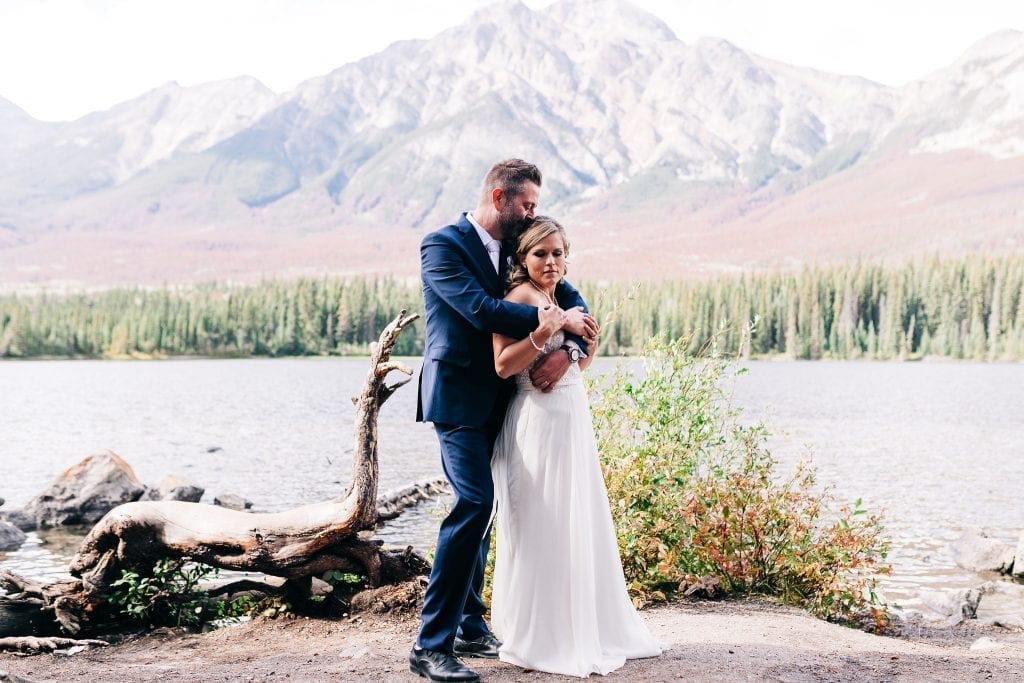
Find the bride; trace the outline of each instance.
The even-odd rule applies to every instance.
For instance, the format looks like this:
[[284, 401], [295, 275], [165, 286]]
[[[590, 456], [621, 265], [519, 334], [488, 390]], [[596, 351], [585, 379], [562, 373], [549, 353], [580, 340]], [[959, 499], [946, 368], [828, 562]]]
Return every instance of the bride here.
[[[495, 334], [493, 344], [496, 371], [504, 378], [517, 376], [518, 391], [509, 408], [492, 459], [496, 506], [497, 549], [492, 598], [492, 626], [502, 640], [500, 659], [527, 669], [584, 677], [593, 673], [606, 674], [622, 666], [626, 659], [659, 655], [662, 651], [634, 609], [627, 594], [582, 375], [597, 349], [597, 337], [589, 339], [590, 357], [578, 357], [578, 351], [564, 344], [559, 311], [552, 294], [565, 272], [569, 245], [562, 225], [548, 217], [538, 217], [519, 238], [506, 300], [539, 306], [539, 326], [523, 341]], [[532, 385], [528, 371], [541, 356], [561, 348], [575, 361], [554, 388], [543, 393]]]

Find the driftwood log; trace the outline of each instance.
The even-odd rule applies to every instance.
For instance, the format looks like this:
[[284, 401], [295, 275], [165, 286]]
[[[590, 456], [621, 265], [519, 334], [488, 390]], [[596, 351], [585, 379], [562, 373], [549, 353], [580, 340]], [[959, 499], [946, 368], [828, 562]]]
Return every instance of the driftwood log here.
[[[75, 580], [43, 585], [7, 572], [0, 572], [0, 584], [8, 591], [6, 612], [0, 604], [0, 624], [17, 616], [19, 607], [31, 632], [18, 635], [75, 636], [98, 633], [117, 627], [122, 618], [104, 599], [111, 583], [119, 579], [123, 569], [147, 574], [159, 558], [183, 559], [231, 570], [253, 571], [288, 579], [292, 589], [309, 587], [311, 578], [333, 569], [365, 575], [371, 588], [409, 580], [426, 573], [430, 564], [410, 547], [399, 551], [383, 549], [382, 542], [367, 537], [379, 521], [377, 417], [382, 404], [409, 378], [390, 385], [384, 381], [392, 370], [412, 376], [412, 369], [389, 358], [398, 335], [419, 316], [402, 311], [385, 329], [372, 348], [370, 368], [359, 396], [353, 399], [356, 406], [355, 441], [350, 488], [340, 498], [276, 513], [256, 514], [202, 504], [173, 501], [133, 502], [114, 508], [92, 528], [68, 567]], [[383, 507], [388, 516], [402, 500], [418, 494], [414, 489]], [[48, 616], [40, 624], [39, 610]], [[6, 641], [12, 648], [20, 645], [13, 640]]]
[[385, 521], [397, 518], [402, 511], [419, 503], [451, 492], [450, 484], [445, 478], [423, 480], [387, 493], [378, 500], [378, 521]]

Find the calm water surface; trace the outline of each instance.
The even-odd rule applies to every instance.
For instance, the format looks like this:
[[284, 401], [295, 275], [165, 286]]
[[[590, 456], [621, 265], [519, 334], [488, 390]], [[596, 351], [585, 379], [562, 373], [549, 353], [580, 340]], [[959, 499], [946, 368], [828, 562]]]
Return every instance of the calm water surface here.
[[773, 453], [786, 465], [811, 454], [822, 483], [832, 486], [838, 498], [851, 502], [860, 497], [869, 510], [881, 510], [892, 545], [893, 576], [883, 581], [887, 597], [907, 606], [920, 606], [916, 598], [921, 589], [959, 588], [977, 585], [984, 577], [957, 568], [949, 553], [949, 543], [967, 529], [984, 528], [994, 537], [1014, 543], [1024, 529], [1024, 364], [826, 362], [749, 362], [750, 374], [738, 379], [734, 389], [737, 403], [745, 407], [745, 418], [762, 420], [775, 432], [770, 441]]
[[[178, 473], [206, 487], [205, 502], [226, 491], [254, 500], [257, 510], [275, 511], [340, 495], [348, 479], [352, 452], [354, 408], [349, 398], [358, 393], [368, 367], [366, 359], [247, 359], [243, 360], [99, 361], [0, 362], [0, 493], [8, 508], [22, 506], [65, 468], [96, 450], [110, 449], [127, 459], [143, 483], [154, 484], [167, 473]], [[882, 510], [894, 544], [895, 575], [884, 583], [888, 597], [913, 606], [919, 588], [973, 586], [980, 579], [954, 567], [947, 543], [965, 528], [983, 527], [1006, 541], [1014, 541], [1024, 528], [1024, 364], [823, 362], [749, 362], [750, 372], [734, 381], [732, 392], [747, 421], [763, 420], [773, 432], [771, 448], [786, 469], [810, 453], [822, 484], [831, 485], [843, 500], [863, 498], [867, 507]], [[382, 491], [441, 473], [437, 444], [431, 427], [415, 423], [415, 380], [385, 403], [380, 416], [380, 483]], [[20, 551], [0, 555], [1, 566], [37, 577], [59, 575], [79, 538], [64, 532], [34, 533]], [[435, 504], [424, 504], [380, 531], [384, 540], [428, 549], [434, 542], [438, 517]], [[608, 369], [616, 362], [601, 358], [594, 370]], [[418, 371], [419, 359], [406, 361]]]

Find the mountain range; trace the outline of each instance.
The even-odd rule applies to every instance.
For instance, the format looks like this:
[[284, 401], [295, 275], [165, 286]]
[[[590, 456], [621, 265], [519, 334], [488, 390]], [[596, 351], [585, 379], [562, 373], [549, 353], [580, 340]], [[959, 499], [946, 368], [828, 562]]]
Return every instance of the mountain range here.
[[899, 87], [777, 62], [712, 37], [685, 44], [659, 19], [621, 0], [562, 0], [539, 11], [514, 1], [488, 7], [431, 39], [403, 41], [279, 94], [249, 76], [191, 87], [169, 83], [114, 107], [70, 122], [42, 123], [0, 97], [0, 286], [91, 286], [367, 273], [417, 274], [419, 239], [475, 204], [483, 174], [498, 159], [515, 156], [535, 161], [545, 174], [540, 210], [562, 219], [572, 237], [571, 266], [575, 277], [631, 280], [822, 264], [850, 258], [898, 261], [917, 256], [1024, 249], [1024, 32], [1006, 30], [981, 39], [951, 65]]

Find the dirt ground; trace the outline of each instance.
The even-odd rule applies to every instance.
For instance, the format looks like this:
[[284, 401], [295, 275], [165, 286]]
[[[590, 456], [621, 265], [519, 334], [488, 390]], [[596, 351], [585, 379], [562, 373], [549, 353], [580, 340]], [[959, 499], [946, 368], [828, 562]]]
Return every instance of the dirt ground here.
[[[1024, 679], [1024, 634], [995, 627], [983, 627], [970, 622], [954, 629], [920, 630], [911, 638], [881, 637], [818, 620], [799, 610], [758, 602], [717, 602], [691, 601], [644, 610], [642, 614], [654, 635], [669, 647], [662, 657], [631, 661], [606, 679], [622, 681], [698, 680], [703, 681], [1007, 681]], [[199, 635], [166, 629], [106, 647], [69, 655], [53, 654], [30, 656], [0, 654], [0, 682], [6, 675], [34, 681], [334, 681], [421, 681], [408, 671], [407, 656], [419, 620], [416, 613], [379, 615], [364, 614], [352, 619], [261, 619]], [[468, 660], [485, 681], [553, 681], [573, 679], [521, 670], [503, 662]], [[991, 641], [988, 649], [970, 648], [983, 637]]]

